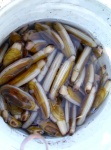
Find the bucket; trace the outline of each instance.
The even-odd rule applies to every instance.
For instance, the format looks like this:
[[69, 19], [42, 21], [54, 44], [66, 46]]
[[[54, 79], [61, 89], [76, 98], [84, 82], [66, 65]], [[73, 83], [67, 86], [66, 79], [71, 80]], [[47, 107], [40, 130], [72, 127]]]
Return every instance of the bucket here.
[[[62, 1], [56, 0], [37, 0], [33, 1], [29, 0], [26, 1], [22, 0], [14, 0], [0, 10], [0, 45], [11, 32], [28, 23], [39, 21], [58, 21], [72, 25], [76, 26], [76, 27], [85, 31], [89, 34], [94, 37], [97, 42], [101, 44], [104, 48], [104, 55], [101, 57], [100, 62], [101, 65], [106, 65], [108, 73], [111, 78], [111, 65], [110, 61], [111, 49], [111, 28], [106, 20], [107, 12], [111, 13], [111, 11], [105, 6], [96, 1], [76, 0], [71, 1], [63, 0]], [[46, 138], [48, 144], [49, 150], [62, 150], [60, 149], [67, 150], [77, 149], [88, 150], [105, 150], [111, 148], [111, 129], [110, 125], [111, 125], [110, 121], [111, 107], [111, 95], [109, 94], [106, 99], [106, 100], [94, 114], [88, 118], [82, 126], [78, 127], [76, 133], [72, 136], [66, 136], [61, 138], [57, 138], [47, 137]], [[3, 150], [20, 150], [20, 145], [24, 139], [28, 135], [21, 130], [13, 129], [6, 124], [0, 116], [0, 119], [0, 149]], [[28, 150], [45, 149], [44, 144], [39, 140], [34, 140], [27, 144], [25, 149]], [[104, 8], [104, 14], [102, 11]]]

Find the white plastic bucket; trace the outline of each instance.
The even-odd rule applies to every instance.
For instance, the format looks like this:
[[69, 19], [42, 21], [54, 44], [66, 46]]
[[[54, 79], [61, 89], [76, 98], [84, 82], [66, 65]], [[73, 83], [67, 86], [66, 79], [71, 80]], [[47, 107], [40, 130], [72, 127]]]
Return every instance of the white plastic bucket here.
[[[80, 0], [81, 4], [77, 5], [76, 1], [73, 2], [69, 1], [47, 0], [49, 1], [43, 0], [37, 0], [33, 1], [29, 0], [26, 1], [22, 0], [16, 0], [9, 4], [0, 11], [0, 45], [7, 36], [11, 32], [16, 29], [20, 26], [31, 22], [43, 20], [48, 20], [52, 19], [58, 21], [65, 22], [78, 27], [86, 30], [92, 34], [95, 38], [101, 42], [105, 49], [105, 54], [100, 61], [101, 64], [105, 64], [107, 66], [108, 72], [111, 78], [111, 69], [110, 60], [109, 56], [111, 55], [111, 29], [109, 25], [103, 19], [99, 17], [99, 14], [97, 14], [92, 11], [84, 8], [85, 4], [90, 6], [88, 2], [84, 0]], [[87, 120], [83, 126], [82, 125], [73, 136], [68, 136], [61, 138], [47, 138], [48, 145], [50, 150], [62, 150], [60, 149], [69, 150], [73, 150], [71, 149], [78, 150], [105, 150], [110, 148], [111, 144], [109, 144], [111, 140], [110, 116], [111, 112], [111, 98], [110, 93], [106, 101], [102, 105], [97, 111], [96, 113], [89, 118]], [[27, 135], [24, 133], [15, 129], [10, 128], [6, 123], [5, 124], [3, 120], [0, 116], [0, 150], [20, 150], [20, 145], [23, 140]], [[36, 140], [31, 142], [26, 146], [26, 150], [31, 150], [44, 149], [44, 145], [40, 141]], [[90, 2], [94, 5], [94, 3]]]

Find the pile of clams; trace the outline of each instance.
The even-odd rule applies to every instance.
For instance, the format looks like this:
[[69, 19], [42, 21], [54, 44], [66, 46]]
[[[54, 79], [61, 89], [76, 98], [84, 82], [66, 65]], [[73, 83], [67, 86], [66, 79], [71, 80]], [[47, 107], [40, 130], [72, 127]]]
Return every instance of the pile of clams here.
[[2, 45], [0, 49], [0, 112], [1, 116], [7, 124], [13, 128], [21, 128], [26, 131], [30, 134], [34, 134], [38, 133], [42, 135], [57, 136], [73, 135], [76, 131], [76, 127], [81, 125], [85, 122], [86, 118], [92, 114], [102, 103], [105, 99], [109, 92], [111, 88], [111, 81], [108, 76], [107, 69], [105, 65], [99, 65], [98, 61], [104, 52], [102, 46], [98, 45], [92, 37], [88, 34], [83, 31], [71, 26], [67, 25], [57, 22], [44, 22], [40, 23], [35, 23], [32, 25], [26, 25], [18, 30], [11, 33], [6, 41]]

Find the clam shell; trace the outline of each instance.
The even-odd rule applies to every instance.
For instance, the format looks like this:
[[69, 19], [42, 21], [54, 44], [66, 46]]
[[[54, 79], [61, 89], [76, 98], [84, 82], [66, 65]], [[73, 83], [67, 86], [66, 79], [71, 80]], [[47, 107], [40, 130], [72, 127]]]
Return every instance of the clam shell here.
[[50, 114], [50, 109], [49, 102], [45, 93], [42, 87], [37, 81], [38, 80], [34, 79], [29, 82], [29, 86], [30, 90], [33, 90], [33, 93], [35, 97], [37, 102], [41, 109], [45, 117], [45, 118], [49, 118]]
[[9, 82], [9, 84], [14, 85], [18, 87], [19, 87], [27, 83], [37, 76], [40, 72], [40, 71], [43, 67], [45, 65], [45, 61], [42, 60], [32, 65], [29, 69], [15, 77], [14, 79]]
[[21, 109], [31, 110], [35, 110], [33, 109], [37, 106], [36, 105], [32, 96], [26, 92], [25, 92], [22, 90], [14, 86], [10, 85], [6, 84], [8, 85], [5, 85], [0, 88], [0, 92], [1, 94], [4, 98], [5, 99], [9, 102], [13, 104], [18, 107], [23, 108]]
[[9, 49], [6, 53], [3, 59], [3, 66], [5, 66], [5, 67], [9, 65], [19, 59], [22, 58], [22, 44], [20, 43], [14, 43]]
[[47, 46], [47, 42], [43, 40], [37, 40], [35, 41], [31, 41], [27, 42], [26, 47], [27, 50], [33, 53], [35, 53], [40, 50]]
[[22, 59], [21, 59], [15, 62], [4, 69], [0, 74], [0, 85], [2, 85], [8, 82], [9, 81], [21, 72], [28, 68], [28, 66], [29, 68], [32, 63], [32, 59], [30, 58], [24, 58]]

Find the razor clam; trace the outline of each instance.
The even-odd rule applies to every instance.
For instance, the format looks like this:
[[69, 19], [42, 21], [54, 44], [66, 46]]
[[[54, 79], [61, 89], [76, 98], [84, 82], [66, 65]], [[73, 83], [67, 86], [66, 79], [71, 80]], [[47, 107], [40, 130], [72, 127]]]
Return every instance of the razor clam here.
[[35, 40], [33, 41], [28, 41], [25, 48], [27, 49], [25, 50], [31, 51], [29, 52], [35, 53], [40, 50], [46, 47], [47, 46], [47, 42], [43, 40]]
[[54, 51], [55, 47], [52, 45], [50, 45], [46, 47], [42, 50], [36, 53], [32, 56], [33, 62], [34, 63], [35, 63], [40, 60], [45, 58]]
[[36, 118], [38, 114], [38, 112], [36, 111], [32, 112], [31, 113], [31, 114], [27, 121], [22, 125], [22, 128], [25, 129], [29, 127], [34, 121]]
[[97, 47], [93, 49], [93, 52], [97, 58], [101, 57], [103, 53], [103, 48], [101, 46], [97, 46]]
[[65, 119], [64, 111], [61, 105], [56, 103], [55, 101], [50, 100], [50, 106], [51, 112], [54, 117], [57, 121], [57, 125], [62, 135], [66, 135], [67, 131], [68, 133], [67, 126]]
[[26, 129], [30, 134], [34, 134], [38, 133], [42, 135], [43, 133], [44, 135], [44, 130], [37, 126], [31, 126]]
[[58, 34], [56, 34], [58, 33], [53, 30], [51, 30], [51, 33], [54, 38], [55, 40], [56, 38], [57, 43], [60, 43], [57, 45], [61, 45], [59, 47], [57, 46], [60, 50], [63, 50], [64, 48], [64, 43], [60, 37]]
[[86, 70], [85, 67], [84, 67], [79, 75], [77, 79], [74, 83], [74, 90], [79, 90], [83, 83], [84, 82]]
[[75, 105], [73, 105], [71, 111], [71, 124], [69, 132], [70, 135], [73, 135], [75, 133], [76, 125], [76, 120], [77, 106]]
[[8, 123], [11, 127], [16, 128], [20, 128], [22, 125], [22, 123], [15, 118], [9, 114], [8, 117]]
[[58, 126], [54, 123], [50, 121], [46, 120], [47, 121], [41, 121], [39, 125], [40, 125], [40, 126], [48, 135], [58, 137], [58, 136], [62, 136], [62, 135], [59, 130]]
[[45, 92], [49, 92], [51, 86], [55, 76], [56, 76], [56, 74], [62, 62], [63, 58], [63, 54], [62, 53], [58, 53], [53, 62], [50, 68], [49, 69], [47, 74], [43, 83], [43, 87], [45, 91]]
[[53, 83], [50, 91], [50, 96], [52, 100], [57, 96], [59, 89], [66, 81], [70, 73], [74, 63], [75, 57], [76, 56], [71, 56], [69, 59], [64, 62], [59, 70]]
[[29, 41], [32, 40], [30, 41], [37, 40], [41, 40], [40, 34], [37, 32], [35, 31], [37, 30], [29, 30], [26, 32], [25, 33], [23, 36], [23, 40], [25, 41]]
[[67, 128], [68, 132], [69, 130], [69, 124], [70, 112], [70, 102], [66, 100], [65, 105], [65, 117]]
[[69, 25], [64, 25], [64, 26], [68, 33], [70, 33], [76, 37], [81, 40], [82, 43], [91, 47], [96, 47], [97, 45], [95, 41], [89, 36], [83, 32], [73, 27], [67, 26]]
[[28, 120], [30, 116], [30, 112], [27, 110], [26, 110], [22, 113], [21, 117], [21, 121], [25, 122], [26, 121]]
[[86, 80], [85, 87], [85, 91], [87, 94], [90, 93], [92, 87], [94, 82], [94, 77], [95, 73], [94, 72], [94, 68], [93, 64], [89, 64], [87, 68], [86, 75]]
[[45, 117], [45, 118], [49, 118], [50, 114], [50, 109], [49, 102], [45, 93], [42, 87], [37, 81], [38, 80], [34, 79], [29, 82], [29, 86], [30, 90], [33, 90], [33, 93], [35, 97], [37, 102], [41, 109]]
[[34, 100], [32, 96], [26, 92], [25, 92], [19, 88], [16, 87], [11, 85], [5, 84], [7, 85], [2, 86], [0, 89], [0, 93], [3, 97], [5, 99], [9, 102], [18, 107], [23, 108], [21, 109], [31, 110], [35, 110], [37, 109], [37, 105], [36, 105]]
[[91, 52], [91, 47], [86, 46], [80, 56], [78, 60], [77, 61], [77, 62], [74, 67], [71, 79], [72, 82], [75, 82], [77, 78], [82, 70], [82, 69], [84, 66]]
[[17, 42], [21, 42], [22, 41], [22, 37], [16, 32], [13, 32], [10, 34], [9, 41], [11, 45]]
[[18, 60], [22, 58], [22, 53], [23, 55], [22, 50], [22, 44], [20, 43], [14, 43], [5, 54], [5, 55], [3, 59], [3, 66], [5, 67]]
[[43, 60], [41, 60], [31, 66], [29, 69], [15, 77], [14, 79], [9, 82], [9, 84], [19, 87], [27, 83], [38, 75], [45, 64], [45, 61]]
[[0, 49], [0, 65], [1, 65], [5, 54], [8, 49], [8, 43], [4, 44]]
[[52, 29], [48, 26], [43, 24], [37, 23], [35, 25], [35, 29], [38, 31], [44, 31], [41, 35], [44, 37], [42, 38], [47, 37], [45, 38], [47, 42], [48, 39], [48, 42], [50, 38], [51, 43], [53, 43], [58, 49], [63, 50], [64, 46], [64, 44], [62, 40], [58, 34]]
[[50, 67], [53, 60], [56, 54], [57, 50], [56, 49], [48, 56], [46, 64], [38, 76], [38, 81], [41, 82], [45, 76], [49, 68]]
[[75, 105], [80, 106], [81, 104], [81, 98], [77, 93], [73, 91], [71, 87], [68, 87], [64, 85], [62, 86], [61, 87], [59, 91], [60, 94], [67, 100]]
[[32, 58], [24, 58], [22, 59], [21, 59], [15, 62], [4, 69], [0, 74], [0, 85], [2, 85], [8, 82], [9, 81], [21, 72], [25, 70], [30, 67], [30, 66], [32, 63]]
[[99, 90], [98, 90], [93, 104], [92, 107], [93, 110], [97, 109], [102, 103], [103, 102], [110, 91], [111, 89], [111, 80], [107, 80], [104, 86], [102, 88], [101, 86]]
[[82, 108], [79, 118], [78, 116], [77, 125], [82, 125], [84, 122], [87, 116], [88, 112], [89, 112], [94, 101], [96, 95], [97, 87], [95, 86], [93, 86], [90, 92], [85, 101], [84, 106], [83, 104]]
[[70, 37], [65, 29], [61, 23], [54, 23], [53, 25], [55, 30], [57, 31], [64, 43], [64, 47], [63, 52], [64, 53], [66, 57], [71, 57], [72, 55], [76, 55], [76, 50], [70, 38]]

